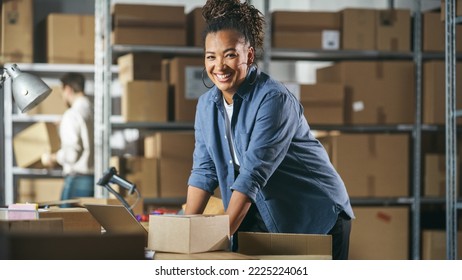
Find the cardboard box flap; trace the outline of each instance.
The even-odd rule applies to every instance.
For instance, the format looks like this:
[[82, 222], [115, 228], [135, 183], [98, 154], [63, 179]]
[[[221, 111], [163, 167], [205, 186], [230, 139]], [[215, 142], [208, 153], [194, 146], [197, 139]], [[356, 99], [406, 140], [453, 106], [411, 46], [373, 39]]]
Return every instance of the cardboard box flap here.
[[310, 234], [296, 234], [274, 233], [239, 232], [238, 238], [239, 242], [239, 247], [238, 252], [243, 254], [252, 255], [332, 255], [332, 238], [330, 235]]
[[295, 31], [322, 30], [327, 29], [340, 30], [340, 13], [334, 12], [318, 12], [296, 11], [274, 11], [272, 14], [272, 22], [274, 31]]

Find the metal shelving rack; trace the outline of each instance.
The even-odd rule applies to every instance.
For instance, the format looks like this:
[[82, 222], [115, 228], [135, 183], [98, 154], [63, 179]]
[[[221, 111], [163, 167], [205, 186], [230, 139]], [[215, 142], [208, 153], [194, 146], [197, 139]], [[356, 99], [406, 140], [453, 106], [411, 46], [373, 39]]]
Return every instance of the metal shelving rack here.
[[[37, 169], [21, 168], [13, 165], [13, 133], [13, 127], [14, 123], [27, 125], [37, 122], [56, 122], [60, 120], [61, 116], [57, 115], [36, 115], [18, 114], [14, 113], [13, 102], [11, 94], [4, 94], [3, 114], [4, 126], [2, 132], [4, 158], [2, 163], [3, 169], [4, 202], [5, 206], [14, 203], [15, 192], [14, 187], [16, 177], [43, 178], [63, 178], [62, 170], [57, 169]], [[19, 63], [18, 65], [22, 71], [33, 73], [42, 78], [58, 78], [64, 73], [70, 70], [78, 72], [91, 77], [94, 75], [94, 66], [83, 64], [58, 64], [36, 63]], [[4, 93], [11, 93], [11, 82], [8, 78], [4, 84]], [[118, 72], [118, 67], [112, 65], [110, 69], [112, 75]]]
[[446, 138], [446, 247], [447, 259], [452, 260], [457, 259], [457, 210], [462, 208], [462, 204], [457, 202], [456, 181], [457, 183], [457, 141], [456, 118], [462, 116], [462, 110], [456, 110], [456, 23], [462, 23], [462, 17], [456, 17], [455, 10], [456, 4], [456, 0], [445, 0], [445, 26], [446, 40], [445, 55], [446, 77], [446, 88], [445, 92], [446, 104], [446, 128], [445, 132]]

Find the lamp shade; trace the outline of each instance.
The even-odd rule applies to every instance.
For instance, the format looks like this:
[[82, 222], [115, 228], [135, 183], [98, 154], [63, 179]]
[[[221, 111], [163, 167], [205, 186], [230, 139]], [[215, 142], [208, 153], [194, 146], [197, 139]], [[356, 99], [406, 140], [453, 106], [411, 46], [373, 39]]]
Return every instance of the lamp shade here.
[[6, 68], [6, 70], [12, 80], [12, 91], [14, 100], [16, 104], [22, 113], [26, 112], [33, 108], [47, 97], [52, 91], [50, 87], [46, 84], [39, 78], [31, 74], [20, 71], [17, 65], [14, 64]]

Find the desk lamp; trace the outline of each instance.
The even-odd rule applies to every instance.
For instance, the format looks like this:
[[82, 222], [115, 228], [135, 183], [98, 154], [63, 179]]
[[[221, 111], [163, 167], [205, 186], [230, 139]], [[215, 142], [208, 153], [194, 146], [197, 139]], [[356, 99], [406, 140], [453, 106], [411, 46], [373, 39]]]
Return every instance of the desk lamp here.
[[27, 73], [21, 71], [16, 64], [12, 64], [12, 65], [2, 69], [3, 71], [0, 77], [0, 86], [4, 83], [5, 79], [9, 77], [12, 79], [12, 88], [13, 98], [16, 104], [22, 113], [26, 112], [33, 108], [47, 97], [52, 91], [49, 86], [44, 83], [41, 79], [31, 74]]

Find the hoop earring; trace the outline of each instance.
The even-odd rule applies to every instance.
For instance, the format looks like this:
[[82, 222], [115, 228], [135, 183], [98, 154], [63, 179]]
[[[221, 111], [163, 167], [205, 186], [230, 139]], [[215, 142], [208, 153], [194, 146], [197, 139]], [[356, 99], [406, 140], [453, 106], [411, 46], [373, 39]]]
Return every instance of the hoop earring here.
[[254, 77], [253, 81], [250, 82], [249, 85], [254, 85], [257, 80], [258, 76], [258, 66], [255, 62], [255, 64], [253, 64], [249, 67], [249, 70], [252, 66], [253, 65], [255, 65], [255, 79]]
[[201, 73], [202, 75], [201, 74], [202, 81], [205, 87], [209, 89], [210, 89], [215, 85], [209, 86], [205, 83], [204, 77], [204, 73], [206, 70], [205, 66], [203, 70]]

